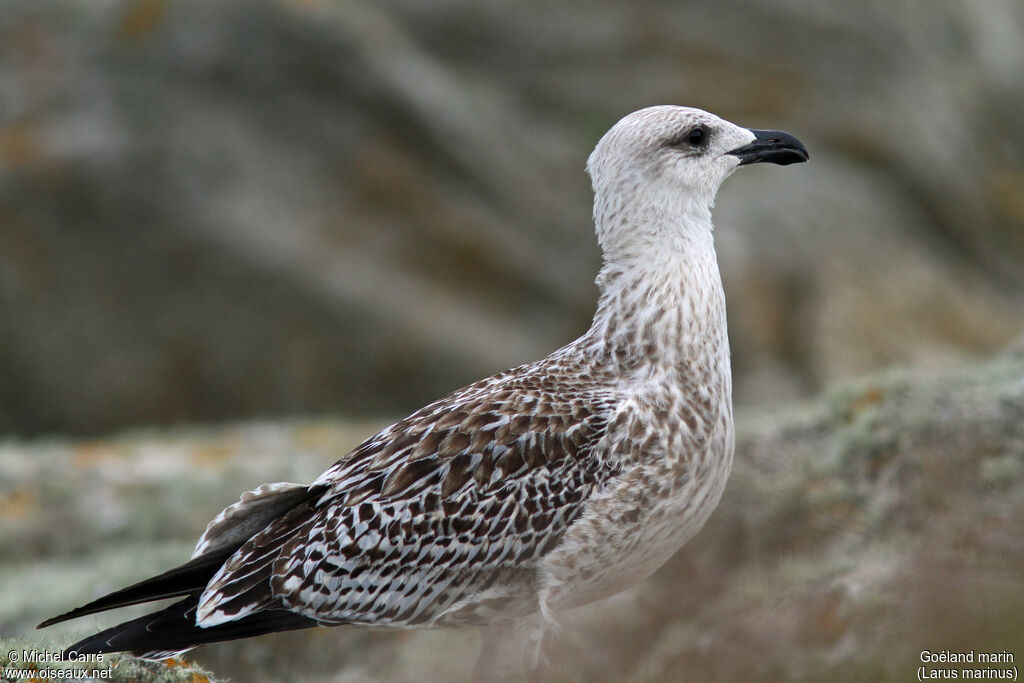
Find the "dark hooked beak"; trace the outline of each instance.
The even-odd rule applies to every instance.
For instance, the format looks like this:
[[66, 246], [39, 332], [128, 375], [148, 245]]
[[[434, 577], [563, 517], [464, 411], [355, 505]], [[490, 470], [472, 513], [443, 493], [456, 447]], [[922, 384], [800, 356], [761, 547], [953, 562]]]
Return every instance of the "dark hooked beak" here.
[[809, 155], [806, 149], [798, 139], [788, 133], [771, 130], [750, 130], [755, 136], [755, 141], [727, 153], [736, 156], [740, 159], [740, 165], [763, 162], [768, 162], [783, 165], [808, 161]]

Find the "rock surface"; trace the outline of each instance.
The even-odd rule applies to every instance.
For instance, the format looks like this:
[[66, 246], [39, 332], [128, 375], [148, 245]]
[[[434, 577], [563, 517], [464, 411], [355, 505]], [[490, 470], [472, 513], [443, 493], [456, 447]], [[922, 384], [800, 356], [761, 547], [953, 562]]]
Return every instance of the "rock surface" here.
[[[1005, 652], [1024, 658], [1024, 411], [1024, 349], [994, 359], [936, 374], [896, 370], [843, 383], [811, 402], [740, 414], [737, 464], [722, 504], [705, 530], [653, 578], [620, 595], [566, 615], [554, 671], [557, 680], [642, 681], [907, 681], [916, 677], [922, 651]], [[244, 491], [268, 480], [306, 481], [378, 425], [322, 420], [287, 423], [251, 423], [220, 428], [139, 431], [94, 441], [10, 441], [0, 446], [0, 478], [15, 485], [2, 502], [5, 533], [0, 539], [0, 636], [22, 638], [38, 647], [62, 642], [134, 613], [129, 609], [33, 633], [30, 627], [43, 618], [185, 559], [204, 522]], [[193, 658], [208, 669], [237, 681], [440, 681], [468, 679], [479, 643], [474, 632], [373, 632], [340, 627], [276, 635], [199, 649]]]

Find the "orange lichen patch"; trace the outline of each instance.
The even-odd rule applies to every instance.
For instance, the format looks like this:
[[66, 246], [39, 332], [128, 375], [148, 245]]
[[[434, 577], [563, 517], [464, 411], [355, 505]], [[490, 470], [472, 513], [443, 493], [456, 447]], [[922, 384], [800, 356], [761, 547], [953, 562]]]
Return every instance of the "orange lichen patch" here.
[[84, 443], [72, 449], [72, 464], [77, 468], [87, 468], [92, 467], [104, 461], [108, 461], [117, 457], [117, 450], [111, 446], [100, 443]]
[[136, 0], [128, 4], [120, 19], [117, 37], [123, 43], [136, 43], [150, 36], [159, 26], [165, 17], [167, 8], [164, 0]]
[[855, 414], [860, 412], [865, 409], [881, 403], [884, 399], [884, 395], [881, 389], [877, 387], [872, 387], [851, 402], [850, 407], [850, 411]]
[[198, 446], [189, 450], [189, 458], [194, 464], [206, 466], [220, 464], [231, 460], [238, 451], [237, 445], [233, 442], [215, 442]]
[[[163, 660], [163, 664], [169, 669], [182, 668], [191, 668], [192, 665], [183, 659], [177, 658], [170, 658]], [[210, 683], [210, 679], [204, 674], [197, 672], [193, 672], [188, 680], [191, 683]]]
[[41, 155], [41, 147], [38, 137], [38, 132], [33, 124], [26, 122], [19, 122], [0, 130], [0, 161], [10, 167], [20, 167], [36, 161]]
[[37, 499], [33, 491], [26, 487], [24, 487], [4, 496], [0, 501], [0, 517], [8, 521], [15, 519], [22, 519], [31, 516], [35, 511], [37, 507]]
[[296, 427], [293, 433], [296, 441], [301, 446], [307, 448], [321, 448], [326, 446], [337, 440], [338, 434], [338, 430], [330, 425], [325, 423], [320, 422], [301, 425]]

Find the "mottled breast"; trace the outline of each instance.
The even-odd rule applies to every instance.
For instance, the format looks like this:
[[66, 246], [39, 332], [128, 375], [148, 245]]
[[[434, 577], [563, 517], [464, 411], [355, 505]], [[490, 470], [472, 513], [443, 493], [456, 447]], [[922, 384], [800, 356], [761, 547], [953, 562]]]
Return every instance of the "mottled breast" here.
[[652, 400], [639, 396], [624, 402], [607, 437], [608, 458], [628, 461], [618, 479], [590, 498], [579, 518], [567, 531], [560, 544], [543, 560], [540, 597], [544, 611], [575, 607], [612, 595], [649, 576], [700, 530], [718, 504], [731, 469], [734, 439], [729, 386], [717, 386], [703, 393], [709, 400], [696, 411], [691, 398], [702, 393], [674, 386]]

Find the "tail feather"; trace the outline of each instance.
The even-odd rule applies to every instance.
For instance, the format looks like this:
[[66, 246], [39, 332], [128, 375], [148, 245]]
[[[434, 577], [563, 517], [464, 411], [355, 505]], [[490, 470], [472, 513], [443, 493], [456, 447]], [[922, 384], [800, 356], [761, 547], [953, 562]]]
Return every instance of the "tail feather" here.
[[239, 620], [208, 628], [198, 627], [195, 623], [195, 614], [199, 593], [194, 594], [161, 610], [123, 623], [86, 638], [67, 648], [64, 652], [65, 658], [73, 652], [79, 655], [127, 651], [137, 656], [155, 659], [168, 657], [202, 644], [255, 636], [265, 633], [308, 628], [319, 625], [316, 621], [283, 609], [259, 612]]
[[163, 609], [107, 629], [70, 646], [64, 653], [92, 654], [125, 651], [152, 658], [165, 657], [205, 643], [248, 637], [270, 632], [307, 628], [318, 625], [316, 621], [281, 608], [269, 600], [273, 608], [249, 614], [237, 619], [205, 628], [196, 625], [196, 613], [198, 601], [208, 583], [229, 558], [255, 534], [279, 517], [308, 501], [311, 494], [308, 487], [292, 484], [267, 485], [243, 495], [241, 500], [221, 513], [208, 526], [195, 551], [202, 554], [175, 568], [102, 597], [80, 607], [42, 622], [37, 628], [42, 628], [71, 619], [125, 606], [183, 596], [187, 597]]
[[204, 587], [215, 572], [238, 547], [232, 546], [196, 558], [186, 563], [160, 574], [104, 596], [87, 604], [42, 622], [36, 628], [44, 628], [71, 619], [121, 607], [189, 594]]

